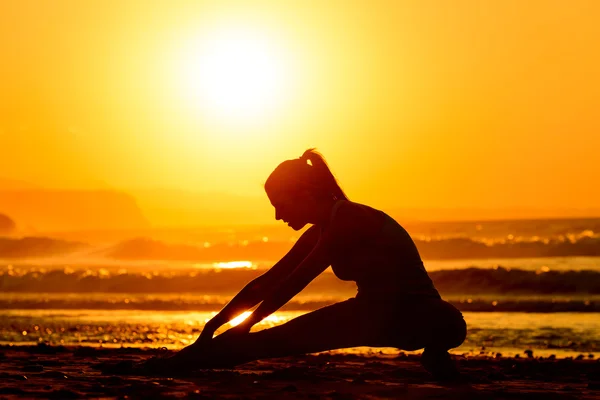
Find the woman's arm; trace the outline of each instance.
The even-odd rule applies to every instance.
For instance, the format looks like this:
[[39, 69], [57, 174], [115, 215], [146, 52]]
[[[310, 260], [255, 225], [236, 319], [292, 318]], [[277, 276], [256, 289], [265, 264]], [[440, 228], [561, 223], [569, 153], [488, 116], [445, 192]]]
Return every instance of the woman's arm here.
[[271, 292], [273, 288], [283, 280], [302, 262], [315, 246], [319, 237], [319, 232], [317, 227], [313, 226], [305, 232], [286, 255], [269, 270], [246, 285], [221, 311], [206, 324], [201, 336], [198, 340], [202, 341], [211, 339], [217, 329], [237, 316], [253, 307], [257, 304], [264, 300], [265, 294]]
[[266, 274], [263, 274], [250, 282], [234, 296], [232, 300], [216, 315], [207, 323], [207, 326], [212, 325], [215, 330], [240, 314], [255, 306], [257, 304], [262, 301], [262, 290], [266, 282]]
[[295, 270], [276, 286], [262, 303], [239, 327], [239, 331], [249, 331], [252, 326], [279, 309], [301, 291], [331, 264], [331, 253], [338, 251], [343, 251], [357, 245], [380, 229], [380, 225], [365, 208], [350, 202], [345, 202], [339, 207], [334, 219], [320, 237], [318, 242], [308, 256], [297, 266]]
[[270, 292], [270, 294], [252, 314], [243, 322], [243, 326], [239, 330], [248, 330], [254, 325], [280, 308], [306, 287], [309, 283], [326, 269], [330, 265], [326, 243], [320, 241], [313, 250], [297, 267], [293, 272]]

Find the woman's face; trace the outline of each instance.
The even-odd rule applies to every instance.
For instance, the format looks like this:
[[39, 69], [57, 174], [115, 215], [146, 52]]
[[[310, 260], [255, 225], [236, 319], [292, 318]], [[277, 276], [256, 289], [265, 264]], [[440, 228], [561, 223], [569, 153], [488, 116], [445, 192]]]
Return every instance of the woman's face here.
[[276, 220], [281, 220], [289, 225], [293, 229], [297, 231], [301, 229], [308, 223], [314, 223], [314, 218], [316, 205], [314, 198], [308, 191], [304, 190], [291, 192], [282, 190], [275, 190], [271, 189], [267, 194], [275, 210], [275, 216]]

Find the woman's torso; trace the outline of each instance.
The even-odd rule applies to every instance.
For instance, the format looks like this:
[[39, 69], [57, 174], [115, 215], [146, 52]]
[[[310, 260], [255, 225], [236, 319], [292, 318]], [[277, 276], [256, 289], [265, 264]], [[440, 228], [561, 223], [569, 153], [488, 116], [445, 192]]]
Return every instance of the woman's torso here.
[[[334, 273], [340, 280], [355, 281], [358, 287], [358, 298], [396, 298], [427, 297], [440, 298], [439, 294], [435, 288], [425, 269], [417, 249], [412, 239], [405, 229], [392, 218], [383, 212], [362, 204], [352, 203], [353, 207], [362, 207], [361, 211], [370, 217], [377, 226], [375, 233], [362, 236], [350, 246], [346, 245], [340, 245], [332, 250], [332, 261], [331, 266]], [[346, 200], [341, 200], [336, 203], [332, 212], [332, 221], [340, 204]]]

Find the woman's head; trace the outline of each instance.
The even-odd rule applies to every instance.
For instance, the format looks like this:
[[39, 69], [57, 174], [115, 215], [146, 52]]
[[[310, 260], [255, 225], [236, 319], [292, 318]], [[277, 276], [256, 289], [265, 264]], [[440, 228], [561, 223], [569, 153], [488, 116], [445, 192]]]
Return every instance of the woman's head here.
[[322, 155], [312, 149], [305, 151], [300, 158], [282, 162], [271, 174], [264, 185], [267, 194], [276, 211], [276, 220], [281, 219], [294, 229], [299, 230], [308, 223], [317, 223], [319, 211], [336, 201], [342, 199], [348, 200], [329, 168]]

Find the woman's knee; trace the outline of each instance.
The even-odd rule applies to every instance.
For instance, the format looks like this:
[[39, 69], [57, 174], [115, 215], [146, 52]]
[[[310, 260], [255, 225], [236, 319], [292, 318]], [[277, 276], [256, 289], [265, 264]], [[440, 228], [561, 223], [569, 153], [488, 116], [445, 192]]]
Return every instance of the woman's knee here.
[[461, 314], [459, 317], [455, 317], [450, 320], [447, 320], [438, 326], [434, 327], [431, 343], [428, 344], [428, 347], [434, 347], [443, 350], [447, 350], [458, 347], [463, 343], [466, 338], [467, 332], [467, 325]]
[[458, 347], [465, 341], [467, 333], [467, 328], [466, 321], [461, 317], [453, 326], [452, 333], [450, 336], [450, 340], [448, 344], [450, 347], [448, 348], [454, 348]]
[[418, 329], [417, 341], [421, 348], [428, 347], [436, 348], [445, 351], [460, 346], [466, 338], [467, 330], [466, 323], [461, 312], [449, 303], [443, 301], [431, 306], [427, 313], [422, 313], [419, 319], [422, 324], [421, 329]]

